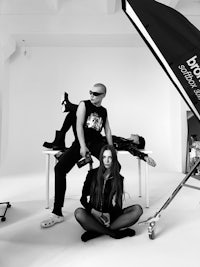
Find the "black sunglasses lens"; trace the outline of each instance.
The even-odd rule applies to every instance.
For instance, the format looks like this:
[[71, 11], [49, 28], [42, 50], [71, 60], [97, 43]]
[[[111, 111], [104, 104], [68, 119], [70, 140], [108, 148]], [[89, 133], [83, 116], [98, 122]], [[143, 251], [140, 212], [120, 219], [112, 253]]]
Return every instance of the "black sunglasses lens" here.
[[101, 95], [101, 93], [95, 92], [93, 92], [94, 97], [95, 96], [97, 96]]
[[90, 95], [97, 96], [101, 95], [102, 94], [104, 93], [101, 93], [89, 91]]

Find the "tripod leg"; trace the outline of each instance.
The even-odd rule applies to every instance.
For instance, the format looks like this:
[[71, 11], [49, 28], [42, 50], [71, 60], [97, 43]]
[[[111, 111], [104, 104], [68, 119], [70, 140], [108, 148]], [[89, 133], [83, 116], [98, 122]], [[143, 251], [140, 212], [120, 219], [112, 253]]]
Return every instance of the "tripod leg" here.
[[176, 188], [171, 195], [163, 205], [158, 212], [156, 212], [154, 216], [151, 217], [144, 221], [138, 223], [141, 224], [148, 224], [148, 234], [150, 239], [154, 239], [155, 237], [154, 229], [157, 221], [158, 221], [161, 216], [161, 212], [165, 209], [167, 208], [167, 207], [178, 193], [180, 190], [185, 184], [200, 164], [200, 159], [199, 159], [190, 171]]
[[2, 223], [3, 222], [6, 221], [6, 217], [5, 216], [8, 208], [12, 207], [11, 206], [10, 202], [4, 202], [0, 203], [1, 204], [6, 204], [6, 207], [3, 215], [0, 216], [1, 218]]

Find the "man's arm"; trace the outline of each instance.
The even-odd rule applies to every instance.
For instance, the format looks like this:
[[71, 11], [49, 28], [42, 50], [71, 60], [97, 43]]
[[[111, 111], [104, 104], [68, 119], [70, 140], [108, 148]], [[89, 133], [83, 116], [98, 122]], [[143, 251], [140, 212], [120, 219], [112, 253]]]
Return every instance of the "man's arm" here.
[[107, 141], [109, 145], [113, 145], [113, 143], [111, 131], [108, 119], [107, 117], [104, 128]]
[[77, 119], [76, 122], [76, 126], [77, 136], [79, 141], [80, 147], [80, 153], [82, 157], [85, 157], [87, 152], [89, 151], [86, 145], [85, 140], [84, 132], [83, 127], [85, 119], [86, 110], [85, 103], [81, 101], [78, 107], [76, 115]]

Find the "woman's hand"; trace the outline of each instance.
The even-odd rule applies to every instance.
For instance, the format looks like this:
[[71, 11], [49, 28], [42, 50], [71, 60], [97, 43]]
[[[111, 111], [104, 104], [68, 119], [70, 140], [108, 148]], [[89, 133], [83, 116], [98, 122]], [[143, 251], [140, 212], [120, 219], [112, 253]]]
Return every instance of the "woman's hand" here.
[[101, 216], [103, 223], [106, 227], [109, 227], [110, 225], [110, 214], [108, 213], [102, 213]]
[[101, 223], [107, 227], [111, 226], [110, 225], [110, 214], [108, 213], [103, 213], [94, 209], [95, 208], [92, 208], [91, 213], [95, 218], [96, 219]]
[[100, 219], [102, 212], [95, 210], [97, 209], [92, 208], [91, 213], [100, 223], [101, 221], [101, 219]]

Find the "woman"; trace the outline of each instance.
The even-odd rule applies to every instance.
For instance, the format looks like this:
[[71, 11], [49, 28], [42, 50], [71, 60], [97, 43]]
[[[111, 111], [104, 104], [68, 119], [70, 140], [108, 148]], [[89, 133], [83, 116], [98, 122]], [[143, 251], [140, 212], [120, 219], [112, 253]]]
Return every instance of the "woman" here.
[[135, 236], [135, 230], [128, 228], [138, 221], [143, 212], [142, 207], [138, 205], [130, 206], [122, 209], [123, 185], [123, 178], [119, 172], [119, 165], [114, 147], [107, 145], [102, 148], [100, 155], [100, 166], [97, 168], [89, 171], [84, 184], [80, 201], [84, 208], [79, 208], [75, 210], [75, 218], [86, 231], [80, 238], [85, 242], [101, 235], [108, 235], [114, 238], [119, 239], [128, 236]]

